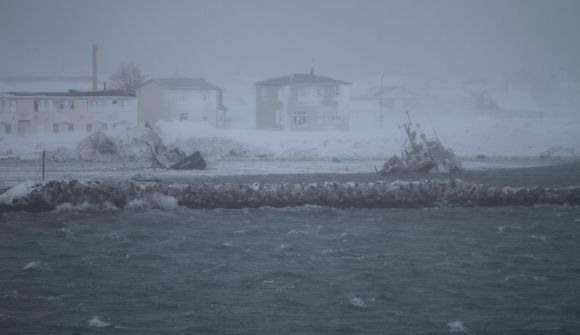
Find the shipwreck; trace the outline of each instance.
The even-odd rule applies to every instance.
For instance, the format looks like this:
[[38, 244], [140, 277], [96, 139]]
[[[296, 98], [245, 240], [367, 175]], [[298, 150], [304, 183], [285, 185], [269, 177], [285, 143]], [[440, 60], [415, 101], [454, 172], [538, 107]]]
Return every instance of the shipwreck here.
[[203, 157], [199, 151], [196, 151], [190, 155], [186, 155], [182, 150], [176, 149], [164, 151], [160, 151], [156, 146], [146, 142], [151, 152], [152, 168], [174, 169], [179, 170], [201, 170], [206, 169], [207, 165]]
[[395, 155], [386, 162], [381, 170], [375, 169], [380, 174], [427, 173], [441, 173], [446, 174], [459, 171], [462, 169], [460, 161], [456, 157], [452, 150], [447, 148], [442, 145], [438, 137], [430, 139], [423, 133], [419, 124], [413, 122], [407, 112], [408, 122], [399, 127], [404, 129], [406, 137], [400, 156]]

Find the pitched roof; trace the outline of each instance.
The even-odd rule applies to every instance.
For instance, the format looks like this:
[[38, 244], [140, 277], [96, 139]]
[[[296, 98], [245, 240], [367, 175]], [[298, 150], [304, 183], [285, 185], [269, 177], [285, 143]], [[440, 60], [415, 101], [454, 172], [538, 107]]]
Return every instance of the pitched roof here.
[[282, 86], [294, 84], [322, 84], [345, 85], [350, 85], [351, 83], [319, 75], [312, 73], [296, 73], [288, 75], [265, 80], [254, 83], [255, 85], [266, 86]]
[[112, 90], [90, 91], [84, 91], [70, 90], [65, 92], [8, 92], [7, 94], [15, 96], [28, 97], [39, 96], [62, 97], [135, 97], [135, 95], [122, 90]]
[[158, 78], [156, 79], [152, 79], [144, 83], [142, 86], [147, 84], [153, 82], [167, 89], [174, 90], [223, 90], [204, 79], [200, 78]]
[[4, 76], [0, 77], [0, 81], [13, 82], [19, 82], [40, 81], [92, 81], [92, 77], [88, 76], [57, 76], [53, 77], [35, 76]]

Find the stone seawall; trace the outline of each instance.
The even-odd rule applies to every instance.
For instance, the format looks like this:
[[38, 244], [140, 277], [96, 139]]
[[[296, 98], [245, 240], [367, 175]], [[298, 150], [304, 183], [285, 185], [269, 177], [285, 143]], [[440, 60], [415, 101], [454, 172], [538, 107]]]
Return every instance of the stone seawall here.
[[529, 206], [540, 204], [565, 205], [580, 205], [580, 186], [555, 188], [523, 187], [498, 187], [469, 183], [457, 179], [453, 180], [427, 180], [412, 182], [400, 182], [348, 183], [326, 182], [303, 184], [215, 184], [189, 185], [179, 184], [169, 185], [157, 183], [135, 182], [108, 182], [72, 180], [68, 181], [52, 181], [34, 184], [29, 182], [15, 187], [0, 195], [0, 212], [11, 211], [50, 211], [66, 204], [74, 206], [88, 205], [124, 208], [139, 201], [155, 206], [155, 198], [171, 199], [178, 205], [190, 208], [210, 209], [215, 208], [252, 208], [265, 206], [284, 207], [315, 205], [343, 208], [393, 208], [449, 206], [508, 206], [512, 205]]

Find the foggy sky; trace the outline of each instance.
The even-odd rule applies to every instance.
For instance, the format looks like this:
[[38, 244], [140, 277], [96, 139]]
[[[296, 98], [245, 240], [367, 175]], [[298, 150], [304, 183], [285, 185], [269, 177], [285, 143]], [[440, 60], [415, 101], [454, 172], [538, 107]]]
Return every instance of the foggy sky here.
[[580, 1], [548, 0], [501, 0], [497, 1], [453, 0], [398, 1], [372, 0], [239, 0], [176, 1], [112, 0], [99, 1], [77, 0], [0, 0], [0, 76], [61, 76], [90, 75], [91, 43], [99, 44], [99, 74], [111, 74], [121, 62], [134, 61], [145, 73], [156, 77], [179, 76], [204, 76], [209, 79], [235, 77], [265, 78], [295, 72], [307, 72], [313, 64], [318, 72], [347, 80], [393, 71], [430, 75], [471, 76], [493, 75], [512, 70], [551, 71], [565, 71], [577, 77], [580, 73]]

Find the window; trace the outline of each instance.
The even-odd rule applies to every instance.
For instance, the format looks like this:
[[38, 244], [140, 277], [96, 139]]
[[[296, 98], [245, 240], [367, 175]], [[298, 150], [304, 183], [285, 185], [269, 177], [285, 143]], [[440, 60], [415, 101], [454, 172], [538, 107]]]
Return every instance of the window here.
[[12, 113], [16, 113], [16, 101], [14, 100], [10, 100], [9, 103], [9, 111]]
[[305, 87], [297, 87], [297, 96], [298, 100], [303, 100], [307, 98], [307, 91]]
[[12, 125], [8, 123], [0, 122], [0, 130], [5, 134], [11, 134], [12, 130]]
[[38, 107], [38, 111], [43, 112], [48, 110], [47, 104], [47, 100], [40, 100], [39, 103]]
[[118, 100], [112, 100], [112, 104], [114, 105], [118, 104]]
[[38, 112], [39, 110], [39, 102], [38, 100], [34, 100], [34, 112]]
[[70, 100], [68, 103], [69, 107], [70, 110], [74, 110], [74, 100]]
[[188, 120], [189, 114], [190, 113], [181, 113], [179, 117], [179, 120], [182, 121]]
[[323, 98], [323, 89], [322, 87], [318, 87], [317, 90], [317, 97], [321, 98], [322, 96]]
[[58, 112], [61, 112], [65, 111], [66, 107], [66, 104], [64, 100], [55, 100], [55, 102], [56, 108]]
[[0, 113], [4, 112], [4, 111], [6, 108], [6, 100], [4, 98], [0, 98]]
[[73, 132], [74, 130], [74, 125], [71, 123], [69, 123], [67, 124], [68, 132]]
[[107, 130], [108, 128], [108, 124], [105, 123], [100, 121], [93, 121], [95, 122], [88, 123], [86, 126], [87, 133], [88, 132], [103, 130]]
[[59, 125], [58, 123], [54, 123], [53, 126], [53, 133], [58, 133], [59, 131]]
[[340, 86], [335, 86], [334, 89], [334, 96], [339, 96], [341, 93]]
[[298, 126], [298, 127], [302, 126], [306, 126], [307, 120], [306, 115], [306, 111], [294, 111], [293, 113], [292, 122], [293, 126]]

